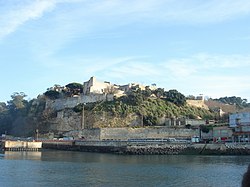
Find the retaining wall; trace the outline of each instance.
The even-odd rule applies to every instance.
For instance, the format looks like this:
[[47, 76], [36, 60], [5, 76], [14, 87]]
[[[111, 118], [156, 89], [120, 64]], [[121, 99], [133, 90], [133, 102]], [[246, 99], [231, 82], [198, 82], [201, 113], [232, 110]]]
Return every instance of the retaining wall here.
[[71, 131], [65, 134], [66, 136], [71, 137], [75, 137], [77, 140], [80, 136], [81, 137], [85, 140], [119, 140], [138, 139], [144, 139], [151, 138], [155, 139], [170, 138], [187, 138], [191, 139], [191, 137], [200, 135], [198, 130], [187, 129], [183, 129], [164, 127], [149, 127], [147, 128], [103, 128], [89, 129], [85, 129], [81, 131]]
[[159, 155], [157, 154], [168, 155], [174, 155], [172, 154], [181, 155], [188, 155], [186, 154], [199, 155], [250, 155], [250, 144], [200, 144], [178, 143], [174, 143], [150, 142], [152, 143], [144, 142], [139, 142], [117, 141], [77, 141], [73, 142], [68, 142], [54, 143], [48, 142], [43, 144], [43, 148], [74, 151], [92, 152], [109, 153], [130, 154], [134, 154], [136, 155], [141, 154], [145, 155], [150, 154]]
[[108, 95], [104, 94], [94, 94], [92, 95], [81, 95], [77, 97], [68, 97], [68, 98], [52, 100], [48, 99], [46, 101], [46, 109], [50, 108], [59, 111], [57, 110], [62, 110], [66, 108], [72, 108], [81, 103], [91, 103], [95, 102], [108, 100], [109, 101], [113, 100], [113, 95], [109, 94]]
[[157, 128], [104, 128], [100, 129], [100, 140], [107, 139], [119, 140], [138, 139], [154, 138], [156, 139], [167, 138], [171, 138], [171, 137], [175, 138], [179, 137], [180, 138], [190, 138], [199, 134], [199, 132], [195, 130], [189, 129], [177, 129], [164, 127], [161, 127]]

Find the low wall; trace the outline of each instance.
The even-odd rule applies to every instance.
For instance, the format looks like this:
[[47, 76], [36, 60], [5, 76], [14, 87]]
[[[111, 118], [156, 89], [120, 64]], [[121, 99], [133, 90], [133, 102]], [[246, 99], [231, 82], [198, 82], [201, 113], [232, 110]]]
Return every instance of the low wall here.
[[187, 104], [193, 106], [203, 108], [209, 110], [208, 106], [205, 104], [204, 100], [187, 100]]
[[82, 138], [89, 140], [100, 140], [101, 138], [100, 139], [101, 133], [101, 129], [84, 129], [81, 134]]
[[134, 142], [132, 143], [128, 141], [76, 141], [72, 142], [50, 143], [52, 142], [43, 143], [43, 148], [73, 151], [93, 152], [108, 153], [128, 154], [139, 155], [183, 155], [250, 155], [250, 144], [194, 144], [184, 143], [150, 142]]
[[42, 143], [42, 148], [45, 149], [49, 149], [64, 150], [74, 150], [72, 151], [76, 150], [74, 146], [74, 141], [46, 141]]
[[85, 129], [81, 131], [71, 131], [65, 134], [65, 135], [69, 137], [82, 138], [85, 140], [123, 140], [125, 141], [131, 139], [143, 139], [152, 138], [156, 139], [171, 138], [187, 138], [191, 139], [191, 137], [200, 135], [198, 130], [186, 129], [173, 128], [165, 127], [149, 127], [147, 128], [103, 128], [89, 129]]
[[118, 147], [127, 146], [127, 141], [75, 141], [75, 145], [78, 146], [109, 146]]
[[92, 152], [107, 153], [111, 153], [124, 152], [125, 148], [125, 146], [121, 144], [118, 144], [110, 142], [94, 141], [64, 141], [62, 142], [43, 142], [43, 148], [46, 149], [52, 149], [69, 151], [73, 151]]
[[100, 129], [100, 140], [108, 139], [111, 140], [120, 140], [137, 139], [156, 138], [154, 139], [168, 138], [172, 138], [170, 137], [177, 138], [191, 138], [191, 137], [199, 135], [199, 132], [195, 130], [189, 129], [179, 129], [164, 127], [154, 127], [150, 128], [104, 128]]

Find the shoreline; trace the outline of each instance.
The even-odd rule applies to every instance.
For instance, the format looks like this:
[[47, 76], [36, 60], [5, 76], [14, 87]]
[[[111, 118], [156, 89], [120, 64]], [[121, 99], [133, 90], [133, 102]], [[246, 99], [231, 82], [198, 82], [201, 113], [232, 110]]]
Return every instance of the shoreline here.
[[123, 142], [123, 144], [116, 142], [89, 141], [89, 142], [77, 142], [71, 141], [73, 142], [43, 142], [43, 149], [50, 149], [70, 151], [90, 152], [103, 153], [109, 153], [125, 155], [250, 155], [250, 144], [237, 144], [233, 143], [223, 144], [177, 144], [173, 143], [163, 144], [130, 144]]

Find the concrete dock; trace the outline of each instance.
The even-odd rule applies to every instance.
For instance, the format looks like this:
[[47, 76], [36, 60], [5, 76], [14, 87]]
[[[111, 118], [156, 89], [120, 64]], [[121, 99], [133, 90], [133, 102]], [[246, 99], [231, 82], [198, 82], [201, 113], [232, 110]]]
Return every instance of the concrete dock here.
[[42, 142], [36, 142], [20, 141], [13, 141], [7, 140], [3, 142], [3, 149], [7, 151], [37, 151], [41, 149], [42, 147]]

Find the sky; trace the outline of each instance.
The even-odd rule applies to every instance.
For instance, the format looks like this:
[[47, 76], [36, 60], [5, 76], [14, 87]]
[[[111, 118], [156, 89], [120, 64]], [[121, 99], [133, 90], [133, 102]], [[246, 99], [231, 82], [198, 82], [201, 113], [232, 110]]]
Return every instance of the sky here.
[[122, 85], [129, 83], [139, 83], [145, 85], [155, 84], [159, 87], [166, 90], [175, 89], [187, 96], [203, 94], [208, 97], [215, 98], [237, 96], [245, 98], [250, 102], [250, 0], [244, 0], [121, 0], [0, 0], [0, 65], [1, 69], [0, 78], [1, 82], [0, 101], [5, 102], [11, 100], [11, 95], [15, 92], [24, 92], [28, 99], [36, 98], [39, 94], [43, 94], [48, 88], [56, 84], [63, 85], [74, 82], [83, 83], [93, 76], [100, 80]]

